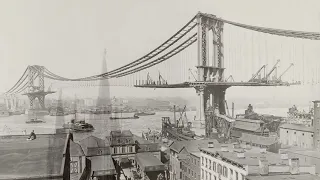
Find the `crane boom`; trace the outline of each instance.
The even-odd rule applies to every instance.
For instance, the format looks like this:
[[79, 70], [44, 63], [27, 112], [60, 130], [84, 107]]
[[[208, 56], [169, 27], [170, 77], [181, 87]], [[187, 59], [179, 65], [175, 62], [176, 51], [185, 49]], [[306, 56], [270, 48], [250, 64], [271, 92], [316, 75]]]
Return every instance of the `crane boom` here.
[[276, 64], [275, 64], [268, 74], [266, 75], [265, 79], [269, 79], [268, 78], [276, 68], [278, 64], [280, 61], [281, 60], [277, 60]]
[[293, 66], [295, 65], [292, 63], [291, 63], [289, 67], [279, 76], [277, 80], [280, 81], [282, 76]]
[[262, 69], [266, 67], [266, 65], [263, 65], [252, 77], [249, 81], [249, 82], [256, 78], [258, 76]]

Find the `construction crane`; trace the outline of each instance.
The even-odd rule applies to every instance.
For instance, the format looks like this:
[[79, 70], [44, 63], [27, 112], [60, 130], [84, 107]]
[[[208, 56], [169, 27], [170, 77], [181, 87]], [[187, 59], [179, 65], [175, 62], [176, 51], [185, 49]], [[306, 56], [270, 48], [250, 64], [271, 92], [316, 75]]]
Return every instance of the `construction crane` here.
[[256, 78], [260, 73], [262, 70], [263, 68], [265, 72], [265, 69], [267, 65], [263, 65], [252, 77], [249, 81], [250, 82], [254, 82], [259, 81], [260, 83], [261, 79], [260, 78], [256, 79]]
[[277, 68], [277, 66], [280, 61], [281, 60], [277, 60], [276, 64], [275, 64], [268, 74], [267, 73], [266, 77], [263, 78], [262, 81], [263, 82], [267, 83], [268, 81], [269, 76], [271, 75], [273, 71]]
[[147, 77], [146, 84], [149, 85], [150, 85], [154, 83], [149, 74], [149, 72], [147, 73]]
[[289, 67], [278, 77], [277, 82], [281, 82], [281, 77], [293, 66], [295, 65], [292, 63], [291, 63]]
[[161, 75], [159, 71], [159, 79], [158, 84], [161, 85], [167, 84], [167, 82]]

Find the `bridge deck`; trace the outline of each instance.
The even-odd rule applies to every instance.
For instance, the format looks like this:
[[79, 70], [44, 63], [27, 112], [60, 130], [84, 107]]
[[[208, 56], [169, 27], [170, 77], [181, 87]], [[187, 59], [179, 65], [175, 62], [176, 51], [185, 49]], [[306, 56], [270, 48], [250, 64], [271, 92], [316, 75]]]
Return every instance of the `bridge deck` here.
[[162, 84], [164, 85], [154, 84], [136, 85], [133, 87], [148, 88], [192, 88], [192, 87], [204, 85], [209, 86], [225, 86], [229, 87], [234, 86], [289, 86], [294, 84], [284, 83], [267, 83], [249, 82], [212, 82], [200, 81], [196, 81], [194, 82], [187, 82], [175, 84]]

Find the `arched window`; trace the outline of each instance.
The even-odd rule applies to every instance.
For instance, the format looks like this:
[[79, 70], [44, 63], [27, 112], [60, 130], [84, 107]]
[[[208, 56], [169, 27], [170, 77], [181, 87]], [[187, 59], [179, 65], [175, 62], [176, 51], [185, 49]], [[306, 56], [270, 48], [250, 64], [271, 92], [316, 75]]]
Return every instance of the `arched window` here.
[[223, 176], [228, 177], [228, 171], [226, 167], [227, 166], [223, 166]]
[[219, 163], [218, 166], [218, 168], [217, 169], [219, 174], [222, 174], [222, 167]]

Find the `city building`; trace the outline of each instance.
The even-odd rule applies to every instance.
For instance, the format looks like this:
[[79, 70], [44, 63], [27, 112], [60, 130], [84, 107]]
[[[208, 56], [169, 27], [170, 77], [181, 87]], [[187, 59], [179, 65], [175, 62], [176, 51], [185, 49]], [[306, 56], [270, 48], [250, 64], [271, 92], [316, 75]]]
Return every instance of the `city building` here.
[[[70, 141], [70, 171], [71, 177], [75, 179], [79, 179], [84, 171], [84, 170], [87, 166], [86, 165], [86, 160], [87, 160], [83, 151], [80, 145], [79, 144], [74, 142], [75, 141]], [[78, 178], [75, 178], [76, 177]]]
[[242, 133], [241, 137], [239, 138], [238, 139], [239, 142], [245, 145], [249, 145], [257, 147], [266, 148], [267, 151], [271, 152], [278, 153], [280, 148], [281, 148], [281, 144], [278, 142], [277, 137], [270, 137], [272, 136], [267, 137], [250, 134]]
[[314, 131], [313, 127], [308, 127], [302, 124], [284, 124], [280, 126], [280, 141], [282, 145], [293, 146], [295, 146], [303, 148], [313, 148], [314, 146]]
[[260, 120], [242, 119], [236, 119], [236, 121], [235, 121], [232, 129], [231, 130], [231, 137], [237, 138], [241, 137], [242, 132], [243, 133], [256, 135], [269, 137], [269, 129], [264, 126], [264, 122]]
[[205, 180], [227, 180], [231, 179], [238, 180], [252, 179], [256, 180], [277, 179], [283, 179], [283, 175], [288, 179], [294, 179], [303, 177], [307, 179], [320, 179], [320, 177], [315, 175], [315, 166], [303, 163], [297, 157], [291, 157], [287, 154], [279, 154], [267, 152], [265, 148], [261, 148], [249, 146], [245, 146], [235, 143], [233, 144], [225, 144], [220, 146], [215, 146], [211, 144], [206, 148], [201, 148], [201, 178]]
[[137, 153], [135, 157], [136, 161], [136, 166], [138, 174], [143, 180], [154, 180], [158, 179], [159, 176], [165, 177], [165, 165], [156, 157], [151, 153], [149, 152], [140, 152], [142, 153]]
[[215, 144], [219, 144], [217, 140], [213, 139], [209, 139], [205, 140], [201, 140], [181, 141], [175, 141], [169, 146], [170, 150], [170, 160], [169, 169], [170, 179], [175, 180], [177, 180], [189, 178], [193, 178], [200, 179], [199, 174], [200, 176], [200, 165], [199, 167], [200, 155], [199, 157], [200, 149], [198, 148], [205, 147], [210, 142]]
[[309, 148], [309, 149], [297, 147], [284, 147], [279, 150], [279, 153], [285, 153], [289, 155], [289, 156], [298, 157], [301, 162], [306, 164], [315, 165], [316, 167], [316, 174], [320, 176], [320, 152], [316, 150], [312, 149]]

